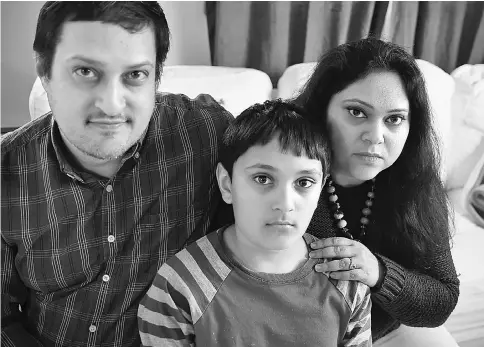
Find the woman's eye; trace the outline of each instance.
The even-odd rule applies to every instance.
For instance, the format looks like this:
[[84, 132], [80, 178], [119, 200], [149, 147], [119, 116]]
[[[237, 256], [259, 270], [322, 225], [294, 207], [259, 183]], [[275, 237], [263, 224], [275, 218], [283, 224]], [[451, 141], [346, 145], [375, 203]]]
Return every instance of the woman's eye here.
[[348, 108], [350, 115], [356, 118], [361, 118], [365, 116], [365, 115], [361, 110], [353, 108]]
[[271, 180], [268, 176], [262, 175], [257, 175], [259, 176], [255, 176], [254, 179], [257, 183], [263, 185], [267, 185], [273, 182]]
[[314, 183], [314, 182], [308, 179], [302, 179], [297, 182], [297, 185], [303, 188], [307, 188], [311, 187]]
[[79, 68], [75, 70], [75, 73], [80, 76], [82, 77], [91, 78], [95, 76], [94, 71], [88, 68], [86, 68], [82, 67], [84, 68]]
[[393, 125], [400, 125], [405, 119], [404, 117], [400, 116], [391, 116], [387, 118], [387, 122], [388, 122]]

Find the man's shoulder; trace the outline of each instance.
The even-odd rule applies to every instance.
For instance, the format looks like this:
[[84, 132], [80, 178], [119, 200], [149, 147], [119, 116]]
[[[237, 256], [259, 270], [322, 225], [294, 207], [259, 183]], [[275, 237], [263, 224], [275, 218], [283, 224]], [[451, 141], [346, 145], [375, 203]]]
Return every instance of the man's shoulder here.
[[234, 117], [210, 95], [206, 94], [201, 94], [194, 98], [193, 99], [183, 94], [161, 93], [156, 93], [156, 102], [155, 102], [157, 110], [161, 111], [161, 109], [165, 108], [180, 112], [191, 112], [193, 118], [193, 112], [198, 113], [204, 112], [212, 116], [220, 116], [224, 118], [228, 121], [232, 120]]
[[44, 141], [47, 136], [50, 136], [50, 132], [52, 124], [52, 116], [50, 112], [29, 122], [13, 131], [2, 135], [1, 140], [1, 152], [2, 160], [11, 153], [27, 146], [34, 145], [36, 146], [39, 142]]

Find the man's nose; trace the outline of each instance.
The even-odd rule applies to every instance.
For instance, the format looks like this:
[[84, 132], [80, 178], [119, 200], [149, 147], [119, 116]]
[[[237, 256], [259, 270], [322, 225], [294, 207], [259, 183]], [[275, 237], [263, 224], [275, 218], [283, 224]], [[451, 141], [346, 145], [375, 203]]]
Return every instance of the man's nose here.
[[123, 113], [126, 106], [126, 102], [124, 93], [125, 89], [122, 82], [115, 80], [110, 81], [100, 88], [98, 97], [97, 98], [95, 106], [104, 112], [108, 116], [116, 116]]

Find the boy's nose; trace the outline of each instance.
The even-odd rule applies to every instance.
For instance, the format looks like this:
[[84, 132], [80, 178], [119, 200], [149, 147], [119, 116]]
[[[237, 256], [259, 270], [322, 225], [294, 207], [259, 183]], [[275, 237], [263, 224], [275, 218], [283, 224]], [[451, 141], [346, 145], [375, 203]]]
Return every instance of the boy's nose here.
[[290, 212], [294, 210], [295, 208], [295, 194], [294, 189], [286, 187], [280, 189], [279, 194], [276, 194], [275, 199], [275, 201], [273, 205], [273, 209], [275, 210], [279, 210], [284, 213]]

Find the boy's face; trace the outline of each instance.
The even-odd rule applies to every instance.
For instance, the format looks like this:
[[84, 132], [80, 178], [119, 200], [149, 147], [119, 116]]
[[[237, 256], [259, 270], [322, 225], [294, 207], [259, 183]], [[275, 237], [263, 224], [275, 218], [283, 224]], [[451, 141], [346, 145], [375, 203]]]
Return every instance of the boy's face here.
[[298, 157], [290, 152], [282, 153], [280, 147], [278, 139], [274, 138], [271, 142], [263, 146], [253, 146], [234, 163], [232, 178], [228, 192], [221, 188], [225, 202], [233, 204], [237, 237], [242, 238], [251, 245], [264, 250], [281, 250], [289, 248], [305, 233], [317, 204], [321, 190], [324, 176], [321, 161], [302, 156]]

